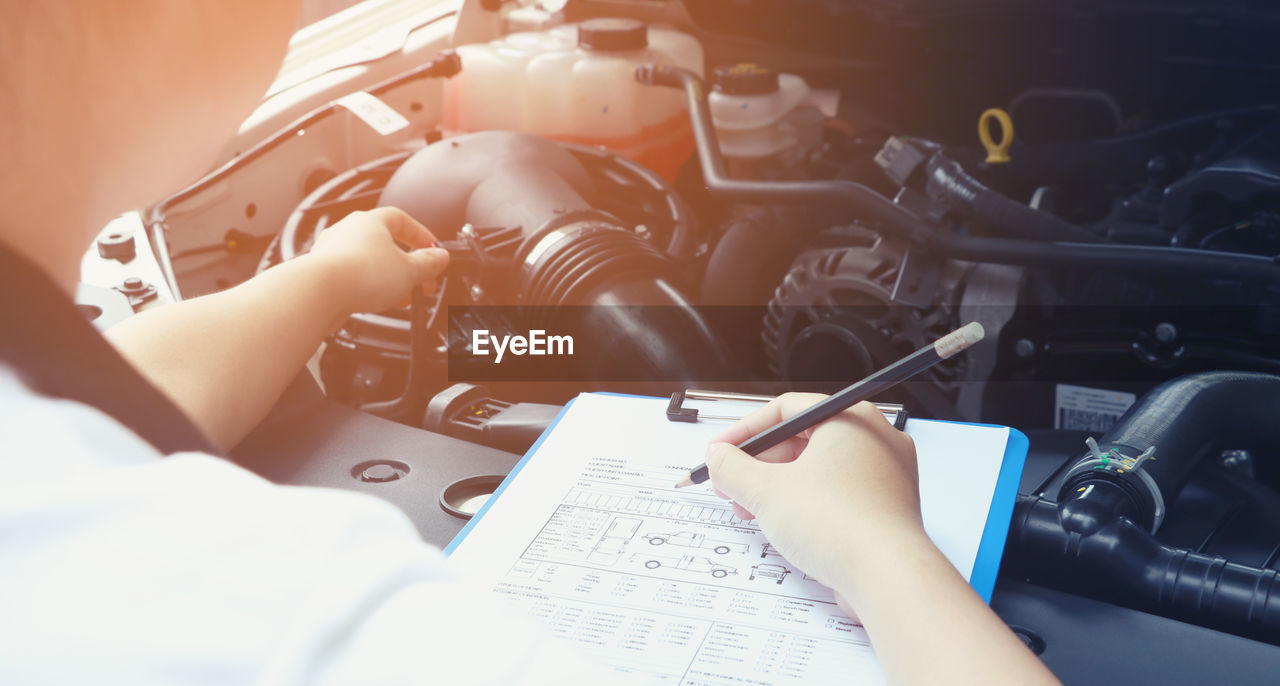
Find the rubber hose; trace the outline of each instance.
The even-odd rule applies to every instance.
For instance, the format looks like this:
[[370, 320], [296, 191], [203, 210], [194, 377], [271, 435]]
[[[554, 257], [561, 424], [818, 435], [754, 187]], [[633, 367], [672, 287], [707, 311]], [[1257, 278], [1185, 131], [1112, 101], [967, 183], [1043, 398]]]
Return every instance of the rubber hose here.
[[1280, 283], [1280, 264], [1275, 258], [1252, 255], [1169, 247], [1065, 242], [1047, 244], [1033, 241], [948, 235], [939, 235], [927, 243], [937, 254], [952, 259], [1033, 267], [1098, 270], [1105, 269], [1182, 278], [1220, 278], [1267, 283]]
[[1267, 282], [1280, 282], [1280, 267], [1273, 258], [1202, 250], [1098, 243], [1096, 236], [1085, 242], [1046, 243], [1034, 241], [948, 235], [905, 208], [894, 203], [864, 185], [842, 180], [814, 181], [759, 181], [728, 178], [710, 115], [705, 85], [696, 74], [684, 69], [659, 65], [640, 65], [635, 76], [640, 83], [684, 89], [706, 189], [715, 196], [750, 204], [805, 204], [834, 200], [860, 213], [863, 218], [879, 222], [878, 231], [925, 246], [944, 258], [1025, 266], [1070, 269], [1112, 268], [1140, 272]]
[[1136, 455], [1151, 446], [1157, 446], [1156, 459], [1144, 463], [1143, 469], [1151, 476], [1169, 502], [1179, 493], [1194, 466], [1215, 448], [1266, 449], [1280, 447], [1280, 433], [1273, 424], [1280, 418], [1280, 377], [1256, 372], [1214, 371], [1183, 376], [1162, 384], [1146, 394], [1099, 441], [1100, 450], [1106, 451], [1115, 448], [1126, 455]]
[[931, 196], [988, 223], [1002, 234], [1029, 240], [1050, 242], [1055, 241], [1100, 242], [1100, 238], [1091, 232], [1052, 215], [1015, 201], [989, 188], [967, 173], [960, 164], [936, 153], [926, 164], [927, 190]]
[[777, 204], [807, 204], [819, 201], [835, 201], [859, 210], [865, 217], [883, 223], [891, 230], [911, 230], [920, 225], [920, 219], [913, 212], [893, 202], [865, 185], [845, 180], [800, 180], [776, 181], [735, 179], [728, 176], [707, 100], [705, 84], [696, 73], [683, 68], [652, 64], [642, 64], [636, 68], [635, 79], [642, 84], [679, 88], [685, 91], [700, 166], [707, 191], [715, 196], [752, 205]]
[[1074, 520], [1086, 516], [1080, 511], [1064, 515], [1059, 504], [1033, 496], [1022, 496], [1016, 504], [1005, 568], [1008, 574], [1120, 605], [1272, 643], [1280, 643], [1280, 586], [1277, 571], [1236, 564], [1218, 557], [1163, 545], [1137, 524], [1123, 517], [1110, 519], [1086, 535], [1070, 529], [1081, 529]]
[[717, 243], [706, 267], [699, 302], [705, 305], [755, 306], [768, 301], [776, 284], [781, 282], [800, 243], [802, 232], [787, 229], [774, 215], [765, 210], [759, 210], [751, 215], [735, 220]]
[[[1280, 587], [1277, 583], [1277, 571], [1232, 563], [1223, 558], [1161, 544], [1144, 526], [1149, 504], [1134, 496], [1142, 488], [1133, 472], [1085, 471], [1083, 478], [1068, 481], [1057, 503], [1038, 496], [1022, 496], [1017, 504], [1009, 538], [1008, 566], [1013, 574], [1135, 608], [1272, 642], [1280, 642]], [[1190, 375], [1169, 381], [1144, 395], [1099, 442], [1101, 452], [1114, 448], [1131, 457], [1154, 445], [1156, 459], [1142, 464], [1167, 501], [1173, 500], [1198, 462], [1223, 447], [1273, 451], [1280, 447], [1280, 432], [1273, 426], [1280, 403], [1280, 376], [1248, 372], [1219, 371]]]

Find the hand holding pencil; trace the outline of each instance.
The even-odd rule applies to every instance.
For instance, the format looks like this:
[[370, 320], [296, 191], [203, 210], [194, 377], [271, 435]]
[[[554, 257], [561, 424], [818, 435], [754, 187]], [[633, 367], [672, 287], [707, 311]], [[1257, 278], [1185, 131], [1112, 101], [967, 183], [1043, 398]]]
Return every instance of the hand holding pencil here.
[[[923, 537], [914, 446], [909, 436], [895, 429], [867, 399], [980, 342], [985, 333], [979, 324], [971, 323], [831, 396], [789, 393], [770, 401], [765, 407], [738, 421], [709, 445], [707, 463], [695, 469], [679, 488], [711, 478], [718, 494], [733, 500], [736, 512], [742, 519], [758, 518], [767, 538], [785, 557], [831, 588], [839, 572], [877, 535]], [[854, 544], [845, 554], [830, 555], [833, 545]], [[824, 502], [815, 502], [815, 494], [824, 494]]]
[[[921, 519], [915, 448], [910, 436], [893, 428], [876, 406], [863, 401], [813, 422], [817, 409], [838, 396], [788, 393], [731, 426], [708, 446], [706, 467], [718, 495], [733, 500], [736, 513], [744, 519], [755, 519], [769, 542], [793, 566], [833, 590], [842, 611], [864, 624], [891, 683], [987, 683], [995, 673], [1003, 683], [1052, 684], [1057, 681], [984, 603], [927, 536]], [[807, 424], [752, 454], [740, 448], [743, 444], [793, 420]], [[930, 660], [919, 660], [918, 645], [931, 645]], [[943, 350], [947, 357], [972, 343], [960, 337], [958, 349]]]
[[[863, 402], [753, 457], [732, 445], [767, 427], [800, 414], [824, 399], [822, 395], [787, 393], [731, 426], [708, 447], [707, 461], [717, 493], [732, 500], [738, 517], [757, 520], [769, 540], [786, 559], [831, 587], [851, 555], [863, 553], [886, 532], [922, 531], [914, 444], [908, 435], [893, 428], [874, 404]], [[833, 548], [843, 551], [833, 556]]]
[[[737, 444], [738, 448], [750, 455], [757, 455], [811, 428], [860, 402], [867, 400], [953, 356], [982, 340], [985, 334], [981, 324], [972, 322], [882, 369], [811, 406], [802, 412], [767, 427], [761, 427], [758, 433], [745, 438]], [[676, 484], [677, 489], [705, 482], [709, 475], [705, 464], [692, 470], [687, 478]]]

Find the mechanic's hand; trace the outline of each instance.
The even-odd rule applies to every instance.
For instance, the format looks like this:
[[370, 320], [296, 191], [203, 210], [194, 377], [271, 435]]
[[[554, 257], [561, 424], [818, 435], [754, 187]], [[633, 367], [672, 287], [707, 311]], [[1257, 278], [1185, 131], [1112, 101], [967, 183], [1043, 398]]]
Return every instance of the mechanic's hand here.
[[733, 446], [820, 401], [825, 395], [788, 393], [734, 424], [709, 445], [707, 461], [713, 486], [722, 497], [731, 498], [740, 517], [756, 520], [772, 545], [789, 561], [830, 588], [846, 588], [852, 574], [855, 584], [859, 568], [885, 550], [883, 546], [931, 545], [924, 533], [920, 510], [917, 466], [912, 438], [894, 428], [874, 405], [864, 402], [753, 458]]
[[[390, 207], [354, 212], [320, 233], [309, 254], [309, 259], [325, 261], [325, 273], [343, 285], [345, 312], [378, 312], [405, 305], [413, 288], [421, 284], [425, 292], [430, 293], [435, 287], [435, 280], [446, 270], [449, 260], [447, 251], [433, 246], [436, 241], [432, 233], [401, 210]], [[397, 242], [407, 247], [407, 252], [398, 246]]]

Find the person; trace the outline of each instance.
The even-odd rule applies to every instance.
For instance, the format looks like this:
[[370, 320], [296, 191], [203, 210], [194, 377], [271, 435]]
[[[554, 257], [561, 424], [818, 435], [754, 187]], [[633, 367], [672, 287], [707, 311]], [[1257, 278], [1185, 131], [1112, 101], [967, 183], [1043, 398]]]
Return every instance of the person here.
[[[297, 2], [126, 0], [10, 0], [0, 6], [0, 142], [7, 161], [0, 176], [0, 459], [0, 683], [598, 683], [611, 679], [526, 619], [507, 617], [484, 592], [451, 575], [440, 552], [421, 541], [403, 513], [376, 499], [354, 493], [273, 485], [219, 457], [261, 419], [325, 334], [352, 312], [383, 310], [433, 282], [448, 264], [429, 231], [395, 208], [354, 214], [324, 232], [311, 252], [224, 292], [149, 310], [110, 330], [111, 348], [79, 314], [72, 301], [81, 256], [100, 226], [123, 210], [139, 207], [206, 170], [227, 137], [260, 99], [281, 60], [298, 11]], [[838, 592], [842, 607], [864, 620], [889, 680], [896, 683], [1051, 683], [1054, 678], [975, 595], [929, 541], [921, 526], [912, 443], [864, 405], [754, 459], [727, 445], [813, 401], [810, 396], [786, 395], [729, 430], [707, 454], [714, 486], [746, 516], [754, 516], [781, 554]]]
[[783, 557], [836, 592], [838, 606], [865, 626], [889, 683], [919, 684], [1058, 683], [1045, 667], [979, 597], [925, 534], [919, 500], [917, 467], [912, 439], [892, 426], [873, 404], [865, 402], [753, 458], [733, 446], [820, 401], [819, 395], [788, 392], [733, 425], [708, 447], [707, 462], [712, 484], [721, 496], [731, 500], [739, 517], [757, 520], [767, 539]]

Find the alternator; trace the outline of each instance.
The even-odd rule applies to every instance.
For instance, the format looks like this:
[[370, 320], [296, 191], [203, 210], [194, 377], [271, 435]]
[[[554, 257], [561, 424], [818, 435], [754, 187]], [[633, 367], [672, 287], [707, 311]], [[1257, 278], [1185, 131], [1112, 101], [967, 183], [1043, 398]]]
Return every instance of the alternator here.
[[[958, 325], [955, 313], [964, 268], [953, 264], [946, 267], [932, 305], [921, 309], [892, 300], [893, 285], [902, 262], [902, 250], [867, 232], [855, 231], [855, 246], [807, 250], [797, 258], [770, 301], [764, 323], [763, 338], [772, 371], [787, 382], [807, 382], [828, 391], [857, 380], [948, 333]], [[965, 371], [963, 356], [937, 366], [906, 388], [906, 393], [919, 410], [938, 417], [954, 414], [955, 396]]]

